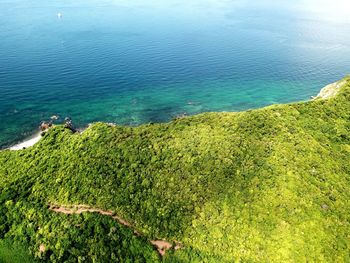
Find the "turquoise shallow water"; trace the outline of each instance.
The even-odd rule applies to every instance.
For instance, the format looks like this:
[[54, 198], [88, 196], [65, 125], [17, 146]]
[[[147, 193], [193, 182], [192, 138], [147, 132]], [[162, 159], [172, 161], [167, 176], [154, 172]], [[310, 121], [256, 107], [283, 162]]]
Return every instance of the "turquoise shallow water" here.
[[[272, 1], [264, 1], [254, 4], [250, 1], [208, 0], [131, 1], [105, 0], [49, 1], [45, 0], [1, 0], [0, 5], [0, 147], [4, 147], [20, 140], [34, 132], [42, 120], [47, 120], [53, 115], [70, 116], [78, 127], [96, 121], [104, 121], [127, 125], [166, 121], [184, 113], [189, 115], [207, 111], [239, 111], [271, 104], [307, 100], [324, 86], [341, 78], [350, 73], [350, 18], [342, 13], [348, 3], [335, 9], [331, 1], [324, 0], [320, 2], [307, 0], [276, 4]], [[58, 13], [63, 15], [60, 19]]]

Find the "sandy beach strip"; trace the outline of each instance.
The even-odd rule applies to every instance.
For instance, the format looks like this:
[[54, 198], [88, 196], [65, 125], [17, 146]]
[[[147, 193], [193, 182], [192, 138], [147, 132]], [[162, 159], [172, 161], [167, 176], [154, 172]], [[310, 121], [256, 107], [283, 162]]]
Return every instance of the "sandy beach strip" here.
[[13, 150], [17, 151], [18, 150], [22, 150], [23, 148], [27, 148], [34, 145], [38, 142], [40, 141], [41, 137], [42, 137], [40, 132], [33, 136], [15, 145], [8, 148], [9, 150]]

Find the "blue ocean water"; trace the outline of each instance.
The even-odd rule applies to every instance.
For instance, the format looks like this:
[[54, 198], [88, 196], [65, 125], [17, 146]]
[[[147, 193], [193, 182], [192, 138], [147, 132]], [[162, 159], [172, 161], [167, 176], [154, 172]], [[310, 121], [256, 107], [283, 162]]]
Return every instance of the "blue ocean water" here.
[[350, 16], [344, 13], [349, 4], [342, 0], [340, 5], [327, 0], [299, 0], [282, 3], [276, 1], [214, 0], [170, 0], [164, 1], [128, 0], [62, 0], [58, 1], [36, 0], [0, 0], [0, 147], [4, 147], [20, 140], [34, 132], [42, 120], [48, 120], [53, 114], [62, 117], [70, 116], [78, 127], [96, 121], [114, 122], [125, 125], [138, 125], [143, 123], [167, 121], [183, 113], [190, 115], [207, 111], [239, 111], [271, 104], [307, 100], [324, 86], [341, 78], [350, 73]]

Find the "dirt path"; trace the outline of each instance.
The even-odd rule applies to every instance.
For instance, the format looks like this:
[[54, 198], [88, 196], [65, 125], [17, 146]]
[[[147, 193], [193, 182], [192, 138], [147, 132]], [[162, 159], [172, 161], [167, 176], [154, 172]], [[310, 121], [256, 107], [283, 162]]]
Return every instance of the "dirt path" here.
[[[100, 209], [94, 208], [84, 205], [77, 205], [69, 206], [55, 205], [51, 204], [50, 206], [49, 204], [49, 209], [57, 213], [70, 214], [80, 214], [88, 212], [91, 213], [99, 213], [99, 214], [111, 217], [115, 220], [117, 221], [121, 224], [133, 230], [135, 235], [139, 236], [143, 236], [140, 232], [136, 230], [134, 226], [125, 220], [116, 215], [111, 211], [108, 211]], [[181, 248], [181, 244], [177, 242], [175, 246], [171, 243], [167, 241], [163, 240], [150, 240], [149, 242], [156, 248], [161, 256], [165, 255], [166, 251], [172, 249], [177, 250]]]

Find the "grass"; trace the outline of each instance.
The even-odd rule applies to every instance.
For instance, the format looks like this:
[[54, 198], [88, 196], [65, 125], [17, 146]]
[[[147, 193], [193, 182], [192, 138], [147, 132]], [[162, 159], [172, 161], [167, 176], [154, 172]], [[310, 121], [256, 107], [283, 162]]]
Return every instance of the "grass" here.
[[0, 262], [3, 263], [34, 263], [36, 262], [30, 255], [28, 250], [23, 247], [19, 245], [14, 245], [9, 242], [10, 241], [4, 240], [0, 240]]

